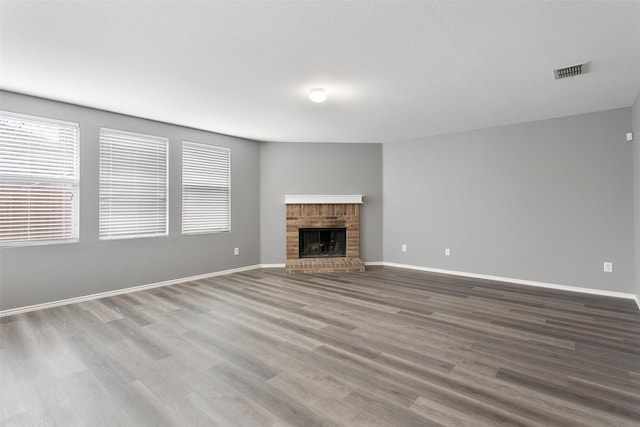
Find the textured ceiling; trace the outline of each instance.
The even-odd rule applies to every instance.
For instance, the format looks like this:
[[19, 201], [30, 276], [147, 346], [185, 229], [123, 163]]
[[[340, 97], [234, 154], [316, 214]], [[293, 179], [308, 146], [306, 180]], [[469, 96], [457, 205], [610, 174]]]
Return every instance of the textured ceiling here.
[[[630, 106], [640, 90], [640, 1], [545, 2], [272, 2], [151, 2], [95, 1], [77, 2], [0, 2], [0, 85], [2, 89], [263, 141], [324, 142], [390, 142], [424, 136], [522, 122]], [[554, 81], [552, 69], [591, 60], [591, 73], [571, 79]], [[326, 87], [330, 98], [323, 104], [313, 104], [305, 96], [315, 86]]]

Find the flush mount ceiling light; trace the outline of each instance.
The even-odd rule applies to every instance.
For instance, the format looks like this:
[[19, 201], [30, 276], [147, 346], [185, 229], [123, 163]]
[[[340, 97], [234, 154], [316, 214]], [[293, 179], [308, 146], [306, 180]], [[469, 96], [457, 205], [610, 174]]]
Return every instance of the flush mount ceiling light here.
[[319, 103], [324, 102], [327, 98], [327, 94], [325, 90], [321, 88], [313, 88], [309, 93], [309, 99], [315, 103]]

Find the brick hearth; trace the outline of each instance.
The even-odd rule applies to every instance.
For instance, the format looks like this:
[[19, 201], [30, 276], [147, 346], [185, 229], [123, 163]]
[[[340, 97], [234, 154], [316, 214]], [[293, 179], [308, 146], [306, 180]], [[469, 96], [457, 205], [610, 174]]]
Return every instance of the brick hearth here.
[[[360, 204], [286, 204], [286, 230], [287, 258], [285, 268], [288, 273], [301, 272], [360, 272], [365, 270], [364, 264], [359, 257], [360, 238], [359, 240], [360, 222], [359, 218]], [[347, 245], [345, 258], [299, 258], [299, 228], [346, 228], [346, 235]]]

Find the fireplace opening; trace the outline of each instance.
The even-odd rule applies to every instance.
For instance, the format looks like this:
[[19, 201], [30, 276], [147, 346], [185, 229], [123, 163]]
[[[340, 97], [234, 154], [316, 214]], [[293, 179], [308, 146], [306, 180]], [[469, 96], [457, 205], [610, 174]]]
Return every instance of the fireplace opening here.
[[299, 229], [299, 257], [302, 258], [341, 257], [346, 257], [346, 228], [307, 228], [305, 229]]

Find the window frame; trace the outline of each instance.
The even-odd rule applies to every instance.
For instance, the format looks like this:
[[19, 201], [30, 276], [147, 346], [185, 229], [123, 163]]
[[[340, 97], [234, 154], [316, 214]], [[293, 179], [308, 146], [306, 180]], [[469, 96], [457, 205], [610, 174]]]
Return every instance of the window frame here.
[[[99, 129], [99, 200], [98, 239], [103, 241], [158, 237], [168, 236], [169, 232], [169, 139], [164, 137], [104, 127]], [[139, 217], [132, 215], [134, 210], [139, 206], [145, 204], [144, 196], [153, 192], [140, 192], [140, 188], [133, 185], [119, 184], [117, 192], [122, 194], [123, 190], [128, 188], [131, 193], [135, 192], [135, 200], [128, 200], [123, 196], [108, 195], [107, 188], [113, 193], [114, 160], [113, 155], [114, 149], [119, 149], [124, 152], [129, 149], [131, 157], [116, 158], [117, 166], [126, 172], [126, 164], [130, 165], [129, 173], [133, 178], [139, 170], [152, 170], [160, 165], [164, 165], [164, 183], [160, 180], [155, 186], [165, 190], [156, 193], [156, 200], [162, 200], [157, 194], [164, 195], [164, 201], [161, 205], [155, 202], [156, 206], [163, 206], [164, 215], [157, 215], [160, 210], [156, 210], [156, 217], [164, 218], [164, 225], [151, 232], [146, 232], [140, 228], [134, 229]], [[156, 144], [159, 148], [154, 155], [164, 155], [164, 161], [146, 165], [142, 162], [136, 163], [137, 158], [145, 155], [144, 143], [150, 146]], [[118, 202], [123, 209], [129, 208], [129, 218], [123, 213], [121, 219], [114, 219], [113, 208]], [[111, 164], [110, 174], [103, 170], [107, 164]], [[109, 215], [105, 218], [105, 206], [109, 211]], [[152, 150], [147, 150], [147, 154], [152, 153], [149, 157], [153, 157]], [[121, 179], [128, 176], [123, 172]], [[110, 186], [106, 181], [111, 178]], [[107, 158], [107, 150], [111, 157]], [[154, 202], [147, 202], [152, 206]], [[148, 225], [153, 222], [147, 221]], [[156, 226], [161, 223], [157, 221]], [[139, 223], [144, 224], [144, 220]], [[126, 232], [127, 227], [130, 231]]]
[[[30, 237], [25, 240], [0, 240], [0, 247], [5, 248], [77, 243], [80, 238], [80, 146], [81, 136], [79, 123], [46, 117], [25, 114], [3, 110], [0, 110], [0, 117], [19, 121], [30, 122], [36, 126], [31, 126], [31, 130], [35, 130], [38, 125], [58, 127], [58, 132], [70, 132], [71, 136], [63, 144], [72, 144], [66, 175], [62, 168], [55, 170], [66, 177], [56, 177], [25, 173], [3, 173], [0, 169], [0, 187], [5, 183], [16, 186], [32, 186], [40, 184], [41, 188], [59, 188], [63, 191], [70, 190], [71, 194], [69, 226], [61, 226], [58, 232], [62, 234], [68, 229], [69, 237], [46, 238], [39, 238], [30, 235], [34, 233], [30, 227], [26, 232]], [[38, 153], [32, 153], [32, 157], [25, 164], [29, 161], [37, 161], [47, 149], [55, 148], [55, 144], [51, 143]], [[67, 151], [63, 148], [57, 151], [58, 158], [48, 158], [50, 166], [60, 161], [60, 151]], [[34, 207], [28, 202], [29, 211], [26, 215], [26, 220], [30, 221]], [[0, 127], [0, 139], [4, 139], [10, 131]], [[10, 153], [8, 148], [5, 155], [9, 158]], [[28, 142], [38, 143], [37, 138]], [[69, 166], [71, 166], [71, 173], [69, 176]], [[0, 147], [4, 144], [0, 141]], [[66, 216], [61, 214], [60, 218]], [[7, 166], [8, 171], [11, 166]], [[64, 209], [64, 204], [60, 204]]]
[[[231, 148], [191, 141], [183, 140], [181, 146], [181, 189], [182, 193], [181, 198], [182, 202], [181, 213], [181, 235], [213, 234], [218, 233], [230, 232], [232, 227], [232, 193], [231, 170], [232, 161], [231, 154]], [[189, 217], [190, 212], [186, 211], [185, 207], [189, 198], [193, 193], [188, 187], [198, 187], [197, 183], [194, 179], [202, 184], [202, 175], [187, 177], [191, 180], [185, 180], [185, 174], [186, 166], [197, 169], [201, 169], [212, 165], [214, 170], [218, 167], [202, 160], [206, 158], [204, 156], [192, 158], [196, 160], [199, 158], [202, 162], [189, 165], [185, 164], [185, 150], [200, 150], [200, 152], [204, 152], [221, 154], [226, 160], [224, 167], [225, 176], [216, 176], [206, 185], [198, 185], [201, 189], [205, 187], [213, 187], [214, 191], [226, 193], [226, 206], [221, 209], [227, 217], [224, 220], [226, 223], [224, 227], [216, 227], [200, 224], [200, 228], [193, 224], [195, 220]], [[215, 201], [209, 206], [210, 212], [218, 208], [214, 205]], [[220, 181], [226, 181], [226, 185], [216, 185], [215, 180]], [[209, 157], [209, 160], [216, 161], [221, 159], [215, 159], [215, 154]], [[204, 223], [207, 220], [200, 220]]]

